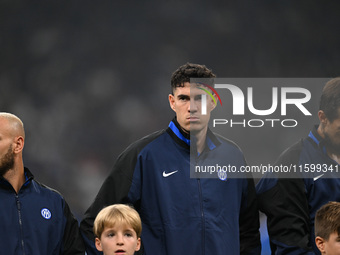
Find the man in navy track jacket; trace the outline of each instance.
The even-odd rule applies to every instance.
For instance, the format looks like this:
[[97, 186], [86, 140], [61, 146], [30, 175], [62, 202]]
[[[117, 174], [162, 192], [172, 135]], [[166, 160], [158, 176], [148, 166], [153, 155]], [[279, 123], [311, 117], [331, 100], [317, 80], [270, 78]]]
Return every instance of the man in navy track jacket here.
[[340, 201], [340, 93], [340, 78], [336, 78], [329, 81], [323, 88], [318, 115], [321, 124], [314, 127], [306, 138], [302, 139], [283, 152], [275, 164], [277, 165], [292, 166], [298, 170], [296, 174], [295, 178], [284, 178], [284, 176], [273, 176], [264, 178], [257, 184], [256, 188], [258, 195], [259, 207], [267, 216], [267, 224], [272, 254], [288, 254], [292, 255], [309, 254], [321, 254], [315, 245], [314, 222], [316, 211], [323, 205], [330, 201]]
[[146, 255], [183, 255], [193, 254], [197, 255], [248, 254], [260, 254], [259, 219], [253, 179], [248, 177], [222, 180], [218, 178], [211, 179], [190, 177], [190, 158], [194, 157], [196, 163], [201, 166], [210, 164], [242, 166], [246, 164], [243, 154], [237, 145], [226, 139], [211, 132], [208, 127], [211, 110], [216, 106], [212, 99], [207, 100], [207, 115], [201, 115], [201, 100], [202, 94], [208, 95], [196, 84], [190, 84], [190, 78], [212, 78], [216, 76], [209, 69], [202, 65], [187, 63], [176, 70], [172, 76], [172, 92], [169, 96], [169, 102], [176, 115], [167, 128], [154, 133], [143, 138], [130, 145], [118, 158], [111, 172], [103, 184], [93, 203], [86, 212], [80, 227], [86, 244], [88, 255], [98, 254], [94, 248], [93, 221], [98, 212], [105, 206], [116, 203], [126, 203], [133, 204], [141, 216], [143, 227], [141, 240]]
[[73, 216], [67, 204], [62, 196], [57, 192], [36, 181], [30, 171], [23, 166], [22, 152], [24, 145], [25, 134], [23, 124], [17, 116], [8, 113], [0, 112], [0, 254], [31, 255], [79, 255], [84, 254], [85, 250], [84, 245], [79, 230], [77, 221]]

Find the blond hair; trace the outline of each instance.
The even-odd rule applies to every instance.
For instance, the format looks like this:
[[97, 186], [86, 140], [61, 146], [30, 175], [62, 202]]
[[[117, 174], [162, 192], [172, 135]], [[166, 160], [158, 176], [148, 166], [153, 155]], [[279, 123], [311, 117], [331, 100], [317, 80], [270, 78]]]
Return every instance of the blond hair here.
[[113, 204], [115, 205], [108, 206], [102, 209], [98, 214], [95, 219], [94, 224], [93, 231], [96, 237], [100, 239], [103, 232], [105, 228], [110, 227], [117, 225], [126, 224], [131, 227], [136, 233], [138, 238], [141, 236], [142, 226], [140, 217], [137, 211], [133, 208], [127, 205], [123, 204]]
[[318, 236], [326, 240], [328, 240], [330, 235], [335, 232], [337, 232], [339, 236], [340, 232], [340, 202], [328, 202], [328, 203], [324, 205], [316, 212], [315, 221], [315, 236]]

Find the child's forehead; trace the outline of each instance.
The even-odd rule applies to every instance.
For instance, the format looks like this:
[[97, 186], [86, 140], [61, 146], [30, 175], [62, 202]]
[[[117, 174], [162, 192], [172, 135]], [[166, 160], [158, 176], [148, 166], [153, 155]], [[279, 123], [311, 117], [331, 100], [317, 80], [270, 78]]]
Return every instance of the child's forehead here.
[[329, 237], [330, 240], [331, 238], [334, 239], [340, 239], [340, 232], [339, 234], [336, 230], [335, 232], [332, 232]]
[[134, 231], [133, 227], [128, 224], [124, 223], [116, 223], [118, 222], [110, 224], [109, 223], [104, 227], [104, 231], [102, 232], [111, 231], [131, 231], [135, 232], [135, 229]]

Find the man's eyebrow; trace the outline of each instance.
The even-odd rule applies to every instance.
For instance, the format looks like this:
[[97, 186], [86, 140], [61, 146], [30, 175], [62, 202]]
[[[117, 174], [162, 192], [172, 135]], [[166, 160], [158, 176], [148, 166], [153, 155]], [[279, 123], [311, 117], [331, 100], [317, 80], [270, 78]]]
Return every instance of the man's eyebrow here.
[[190, 96], [185, 94], [180, 94], [176, 97], [183, 97], [190, 98]]

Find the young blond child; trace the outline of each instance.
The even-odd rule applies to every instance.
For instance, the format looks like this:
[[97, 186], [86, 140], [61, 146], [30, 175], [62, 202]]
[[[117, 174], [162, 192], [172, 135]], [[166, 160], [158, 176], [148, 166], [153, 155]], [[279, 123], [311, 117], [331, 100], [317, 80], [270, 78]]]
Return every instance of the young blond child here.
[[329, 202], [321, 207], [316, 213], [315, 220], [315, 242], [322, 255], [340, 255], [340, 202]]
[[128, 205], [120, 204], [114, 204], [101, 210], [96, 217], [94, 224], [95, 243], [97, 250], [102, 251], [104, 255], [112, 254], [129, 255], [133, 255], [136, 251], [140, 250], [141, 244], [141, 234], [142, 228], [140, 216], [137, 211]]

